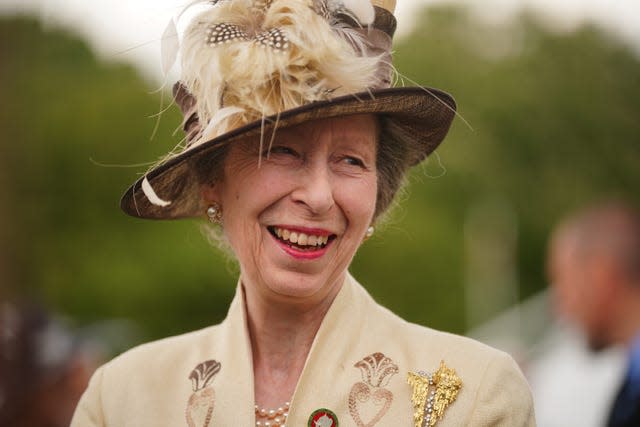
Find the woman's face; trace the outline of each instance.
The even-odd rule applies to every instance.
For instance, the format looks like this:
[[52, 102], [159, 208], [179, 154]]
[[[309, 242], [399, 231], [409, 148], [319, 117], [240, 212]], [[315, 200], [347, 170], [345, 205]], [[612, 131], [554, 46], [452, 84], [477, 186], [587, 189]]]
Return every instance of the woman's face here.
[[262, 153], [257, 139], [241, 141], [232, 145], [225, 161], [223, 181], [204, 191], [206, 202], [218, 201], [223, 209], [224, 232], [240, 262], [242, 280], [246, 287], [263, 295], [285, 301], [292, 298], [318, 301], [336, 294], [352, 259], [372, 221], [376, 205], [377, 183], [376, 159], [377, 125], [374, 115], [358, 115], [309, 122], [295, 127], [278, 130], [270, 151], [267, 152], [268, 138]]

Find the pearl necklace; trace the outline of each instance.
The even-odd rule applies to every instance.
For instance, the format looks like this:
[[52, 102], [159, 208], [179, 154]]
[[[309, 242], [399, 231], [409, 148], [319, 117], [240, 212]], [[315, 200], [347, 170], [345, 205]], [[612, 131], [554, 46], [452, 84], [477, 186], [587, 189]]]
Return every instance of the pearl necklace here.
[[290, 402], [286, 402], [284, 405], [276, 409], [268, 409], [261, 408], [257, 405], [255, 405], [256, 427], [280, 427], [285, 425], [287, 420]]

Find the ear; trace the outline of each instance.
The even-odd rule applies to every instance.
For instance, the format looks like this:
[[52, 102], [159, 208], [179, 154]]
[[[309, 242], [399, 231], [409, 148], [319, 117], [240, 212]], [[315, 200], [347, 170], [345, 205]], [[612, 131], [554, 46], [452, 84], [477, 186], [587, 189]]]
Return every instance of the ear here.
[[625, 285], [620, 274], [619, 269], [616, 263], [609, 259], [604, 257], [601, 257], [596, 260], [594, 260], [591, 271], [593, 278], [593, 282], [599, 287], [598, 291], [601, 299], [614, 304], [624, 298], [625, 290], [626, 292]]
[[220, 193], [220, 184], [221, 183], [217, 182], [212, 183], [202, 184], [200, 188], [201, 199], [204, 205], [208, 206], [215, 202], [220, 203], [221, 194]]

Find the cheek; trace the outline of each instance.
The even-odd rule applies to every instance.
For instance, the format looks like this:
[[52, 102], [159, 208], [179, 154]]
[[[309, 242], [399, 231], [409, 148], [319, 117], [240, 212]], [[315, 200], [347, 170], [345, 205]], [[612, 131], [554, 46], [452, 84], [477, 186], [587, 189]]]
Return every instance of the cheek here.
[[375, 211], [378, 193], [378, 189], [377, 176], [374, 174], [364, 185], [361, 193], [357, 194], [366, 194], [366, 197], [363, 198], [363, 204], [362, 208], [370, 213], [371, 217]]
[[377, 187], [374, 179], [353, 185], [346, 185], [342, 186], [340, 191], [336, 198], [346, 215], [348, 220], [359, 229], [364, 229], [368, 228], [373, 217], [375, 210], [377, 194]]
[[244, 176], [234, 180], [239, 184], [225, 190], [223, 208], [224, 214], [225, 232], [232, 245], [243, 245], [236, 250], [247, 250], [247, 242], [257, 242], [261, 231], [261, 216], [286, 193], [286, 181], [265, 170], [260, 170], [260, 172]]
[[260, 169], [255, 167], [253, 173], [242, 175], [238, 175], [230, 179], [237, 184], [226, 190], [224, 199], [226, 204], [230, 205], [230, 210], [241, 217], [249, 217], [254, 216], [279, 197], [284, 191], [283, 178], [275, 174], [264, 166]]

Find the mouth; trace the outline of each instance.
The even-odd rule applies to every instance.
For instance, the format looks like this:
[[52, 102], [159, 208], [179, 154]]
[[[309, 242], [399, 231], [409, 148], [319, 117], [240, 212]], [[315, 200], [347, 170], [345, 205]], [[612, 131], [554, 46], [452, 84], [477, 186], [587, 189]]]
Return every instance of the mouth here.
[[298, 252], [305, 252], [310, 253], [322, 251], [324, 249], [337, 237], [335, 234], [329, 234], [326, 232], [316, 232], [310, 231], [304, 232], [299, 229], [292, 229], [275, 226], [269, 226], [267, 228], [269, 232], [280, 244]]

